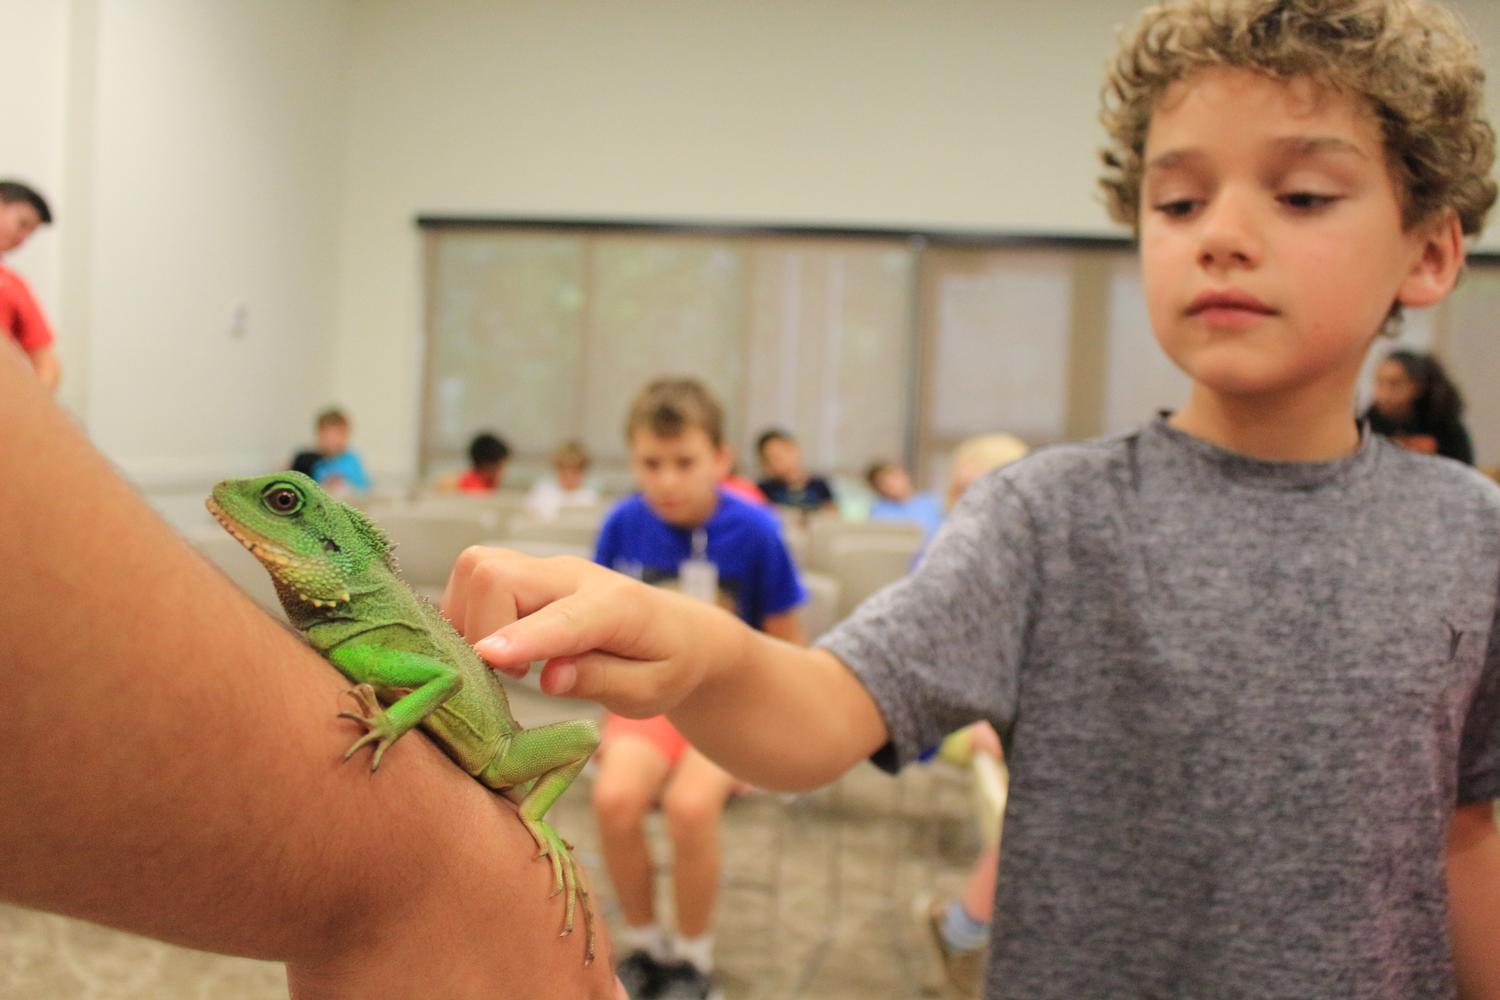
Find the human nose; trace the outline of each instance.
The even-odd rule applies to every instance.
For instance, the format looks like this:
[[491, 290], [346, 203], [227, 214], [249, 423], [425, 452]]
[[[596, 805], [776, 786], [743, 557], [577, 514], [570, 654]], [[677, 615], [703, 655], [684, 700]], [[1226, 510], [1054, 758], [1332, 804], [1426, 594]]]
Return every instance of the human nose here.
[[1201, 241], [1198, 257], [1200, 266], [1209, 269], [1232, 267], [1253, 267], [1261, 261], [1263, 247], [1250, 197], [1225, 189], [1206, 206], [1202, 216]]

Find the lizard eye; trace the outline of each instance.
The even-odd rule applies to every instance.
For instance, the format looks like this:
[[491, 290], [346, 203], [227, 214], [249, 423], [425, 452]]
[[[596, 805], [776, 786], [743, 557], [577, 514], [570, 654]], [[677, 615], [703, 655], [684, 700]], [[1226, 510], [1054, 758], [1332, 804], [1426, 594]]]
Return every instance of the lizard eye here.
[[341, 548], [331, 539], [324, 539], [323, 544], [324, 551], [330, 553], [336, 553], [341, 552]]
[[303, 502], [302, 498], [298, 492], [286, 486], [272, 486], [265, 491], [262, 496], [264, 504], [274, 513], [285, 515], [293, 514], [300, 510]]

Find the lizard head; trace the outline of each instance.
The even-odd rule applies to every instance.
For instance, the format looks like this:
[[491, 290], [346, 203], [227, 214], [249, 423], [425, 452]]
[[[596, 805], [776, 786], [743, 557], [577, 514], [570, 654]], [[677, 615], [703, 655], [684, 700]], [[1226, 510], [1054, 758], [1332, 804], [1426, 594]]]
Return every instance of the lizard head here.
[[389, 539], [360, 511], [328, 496], [311, 478], [296, 472], [279, 472], [270, 475], [219, 482], [205, 504], [217, 521], [261, 562], [271, 574], [283, 603], [291, 613], [293, 602], [313, 608], [333, 608], [350, 601], [350, 584], [374, 563], [395, 569]]

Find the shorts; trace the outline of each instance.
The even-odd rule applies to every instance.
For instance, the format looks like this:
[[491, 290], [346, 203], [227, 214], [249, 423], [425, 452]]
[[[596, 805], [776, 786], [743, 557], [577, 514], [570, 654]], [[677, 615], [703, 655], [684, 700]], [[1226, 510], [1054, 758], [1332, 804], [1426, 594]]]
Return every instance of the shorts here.
[[675, 766], [689, 745], [686, 739], [664, 715], [643, 719], [633, 719], [608, 713], [606, 717], [600, 746], [606, 748], [615, 739], [621, 736], [630, 736], [646, 741], [658, 750], [671, 766]]

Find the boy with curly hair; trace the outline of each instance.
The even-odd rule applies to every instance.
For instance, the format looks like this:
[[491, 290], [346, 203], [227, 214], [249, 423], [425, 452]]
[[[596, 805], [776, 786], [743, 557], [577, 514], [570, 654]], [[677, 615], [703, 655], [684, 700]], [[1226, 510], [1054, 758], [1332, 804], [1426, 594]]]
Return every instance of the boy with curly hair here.
[[1500, 490], [1466, 467], [1402, 450], [1355, 423], [1353, 389], [1367, 349], [1400, 308], [1433, 305], [1449, 291], [1492, 202], [1494, 137], [1480, 110], [1482, 75], [1474, 47], [1452, 15], [1430, 0], [1184, 0], [1149, 8], [1113, 63], [1106, 92], [1107, 190], [1113, 214], [1136, 229], [1154, 335], [1193, 384], [1180, 410], [1130, 433], [1042, 450], [975, 483], [912, 575], [874, 597], [809, 651], [779, 643], [711, 610], [579, 563], [470, 552], [459, 561], [445, 597], [449, 614], [493, 666], [513, 674], [544, 657], [543, 688], [636, 715], [666, 710], [688, 739], [731, 771], [764, 787], [803, 788], [827, 782], [866, 757], [893, 769], [959, 726], [983, 718], [1001, 734], [1011, 775], [986, 994], [991, 997], [1450, 998], [1499, 908], [1493, 886], [1450, 875], [1455, 934], [1443, 875], [1496, 848], [1488, 802], [1500, 795]]

